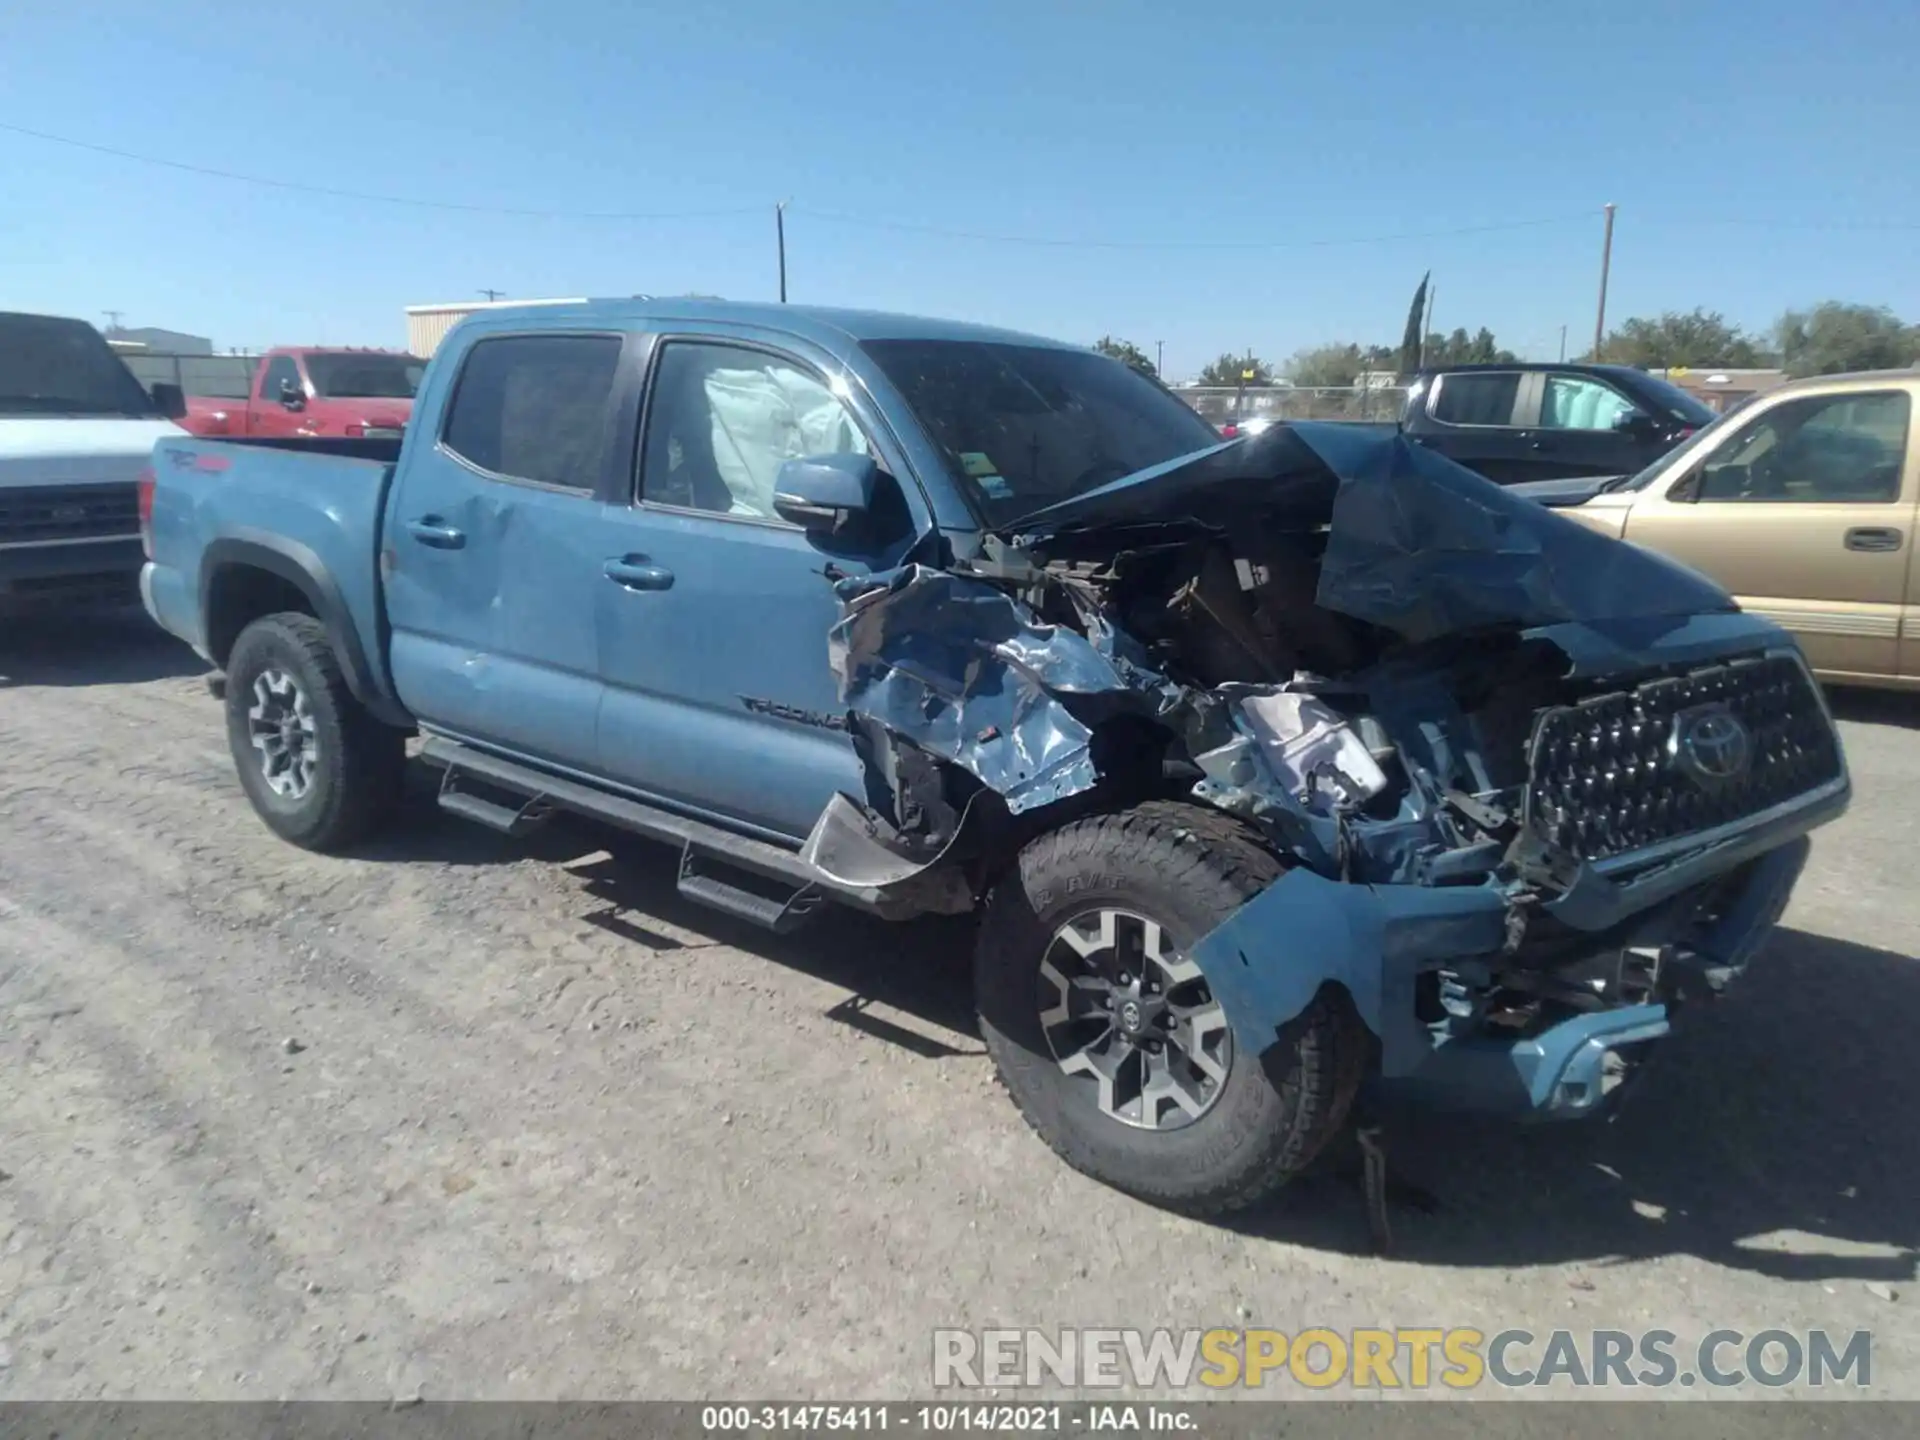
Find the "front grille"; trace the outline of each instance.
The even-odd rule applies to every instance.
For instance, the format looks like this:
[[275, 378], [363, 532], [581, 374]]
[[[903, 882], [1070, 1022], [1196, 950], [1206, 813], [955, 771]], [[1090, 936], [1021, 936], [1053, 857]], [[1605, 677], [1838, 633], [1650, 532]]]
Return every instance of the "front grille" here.
[[[1597, 695], [1541, 714], [1531, 738], [1527, 822], [1539, 834], [1579, 860], [1605, 860], [1751, 817], [1838, 779], [1843, 771], [1837, 739], [1806, 669], [1792, 656], [1763, 656], [1649, 681], [1632, 689]], [[1744, 765], [1733, 761], [1740, 730], [1746, 736]]]
[[133, 482], [85, 485], [0, 488], [0, 545], [133, 536], [139, 533], [137, 488]]

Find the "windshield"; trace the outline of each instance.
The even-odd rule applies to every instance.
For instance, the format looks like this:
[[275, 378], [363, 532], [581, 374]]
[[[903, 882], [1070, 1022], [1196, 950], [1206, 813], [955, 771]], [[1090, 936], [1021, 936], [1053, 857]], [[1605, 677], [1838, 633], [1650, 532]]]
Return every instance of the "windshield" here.
[[1713, 438], [1723, 434], [1740, 410], [1736, 409], [1715, 416], [1709, 411], [1710, 422], [1690, 436], [1683, 444], [1658, 456], [1640, 471], [1608, 482], [1602, 489], [1607, 492], [1635, 491], [1646, 488], [1661, 474], [1673, 469], [1680, 457], [1701, 453], [1702, 446], [1715, 443]]
[[412, 399], [416, 393], [427, 362], [414, 356], [355, 352], [309, 352], [305, 357], [307, 371], [317, 395], [322, 398], [373, 398]]
[[1638, 387], [1643, 391], [1645, 398], [1664, 409], [1669, 416], [1689, 425], [1703, 426], [1715, 419], [1715, 412], [1701, 401], [1664, 378], [1642, 372], [1638, 379]]
[[1150, 378], [1120, 362], [1090, 351], [960, 340], [874, 340], [863, 346], [906, 400], [989, 525], [998, 526], [1131, 473], [1219, 443], [1219, 435], [1197, 413]]
[[121, 415], [148, 418], [156, 413], [150, 399], [105, 340], [93, 327], [80, 320], [19, 314], [0, 314], [0, 415], [22, 416]]

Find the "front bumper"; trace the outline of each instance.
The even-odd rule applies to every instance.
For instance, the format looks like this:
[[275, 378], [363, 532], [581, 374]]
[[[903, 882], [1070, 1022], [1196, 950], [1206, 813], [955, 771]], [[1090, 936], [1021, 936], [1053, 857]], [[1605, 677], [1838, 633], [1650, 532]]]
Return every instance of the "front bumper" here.
[[0, 608], [11, 610], [38, 609], [108, 597], [129, 599], [143, 559], [139, 536], [0, 545]]
[[[1201, 939], [1192, 955], [1233, 1024], [1237, 1043], [1254, 1053], [1263, 1053], [1326, 984], [1343, 987], [1379, 1042], [1381, 1079], [1439, 1107], [1544, 1117], [1577, 1117], [1599, 1108], [1626, 1054], [1669, 1033], [1668, 1005], [1655, 1003], [1578, 1014], [1528, 1035], [1440, 1034], [1417, 1013], [1416, 986], [1422, 973], [1477, 959], [1499, 969], [1515, 901], [1498, 884], [1464, 887], [1345, 884], [1295, 868]], [[1718, 991], [1740, 975], [1782, 914], [1811, 847], [1806, 833], [1846, 808], [1845, 784], [1794, 810], [1631, 877], [1582, 877], [1555, 918], [1573, 930], [1593, 933], [1595, 955], [1620, 948], [1622, 931], [1631, 929], [1633, 945], [1661, 947], [1676, 975], [1695, 977], [1700, 990]], [[1737, 870], [1742, 877], [1711, 927], [1702, 933], [1683, 896], [1722, 885]]]

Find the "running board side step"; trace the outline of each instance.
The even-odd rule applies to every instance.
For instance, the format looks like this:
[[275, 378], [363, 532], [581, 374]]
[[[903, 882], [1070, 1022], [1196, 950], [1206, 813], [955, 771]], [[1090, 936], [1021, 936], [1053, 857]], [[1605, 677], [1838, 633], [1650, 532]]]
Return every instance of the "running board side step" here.
[[438, 801], [440, 808], [508, 836], [519, 837], [537, 828], [546, 820], [551, 810], [542, 797], [534, 796], [514, 809], [459, 787], [460, 770], [450, 764], [442, 773]]
[[[841, 885], [816, 873], [794, 851], [486, 752], [439, 735], [426, 736], [420, 754], [426, 762], [444, 767], [440, 803], [444, 809], [509, 835], [523, 834], [555, 811], [575, 813], [677, 848], [681, 854], [677, 889], [687, 899], [782, 934], [798, 926], [828, 897], [867, 910], [882, 910], [885, 901], [876, 889]], [[517, 811], [459, 787], [467, 776], [485, 787], [528, 798]], [[750, 877], [764, 888], [789, 891], [783, 900], [741, 883]]]

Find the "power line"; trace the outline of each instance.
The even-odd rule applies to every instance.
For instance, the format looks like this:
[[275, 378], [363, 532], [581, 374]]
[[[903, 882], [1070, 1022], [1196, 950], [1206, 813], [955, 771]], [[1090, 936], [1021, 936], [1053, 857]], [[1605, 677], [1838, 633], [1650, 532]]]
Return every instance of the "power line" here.
[[976, 241], [1049, 247], [1130, 250], [1262, 250], [1328, 247], [1447, 237], [1586, 221], [1601, 213], [1597, 208], [1550, 217], [1490, 223], [1465, 227], [1369, 236], [1261, 241], [1168, 240], [1164, 241], [1105, 239], [1082, 237], [1048, 237], [963, 230], [826, 211], [790, 204], [788, 211], [829, 222]]
[[[783, 211], [835, 224], [987, 243], [1053, 248], [1140, 251], [1261, 251], [1342, 247], [1467, 236], [1588, 221], [1602, 213], [1597, 207], [1554, 216], [1385, 234], [1276, 240], [1131, 239], [1035, 235], [969, 230], [787, 204]], [[674, 211], [589, 211], [508, 206], [445, 201], [319, 185], [218, 168], [132, 151], [0, 121], [0, 131], [52, 144], [194, 175], [292, 192], [446, 212], [585, 221], [666, 221], [764, 214], [760, 205]], [[1920, 222], [1859, 220], [1792, 220], [1720, 216], [1662, 216], [1655, 213], [1636, 223], [1673, 228], [1706, 227], [1760, 231], [1917, 232]]]
[[705, 218], [764, 213], [761, 206], [667, 212], [596, 212], [540, 209], [461, 203], [343, 189], [219, 169], [116, 148], [45, 132], [1, 121], [0, 130], [49, 143], [202, 176], [284, 190], [364, 201], [446, 211], [538, 218], [610, 221], [642, 221]]

